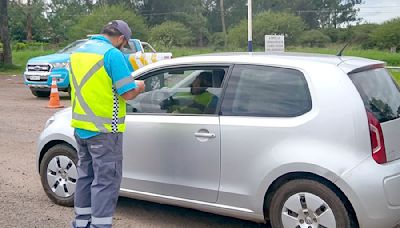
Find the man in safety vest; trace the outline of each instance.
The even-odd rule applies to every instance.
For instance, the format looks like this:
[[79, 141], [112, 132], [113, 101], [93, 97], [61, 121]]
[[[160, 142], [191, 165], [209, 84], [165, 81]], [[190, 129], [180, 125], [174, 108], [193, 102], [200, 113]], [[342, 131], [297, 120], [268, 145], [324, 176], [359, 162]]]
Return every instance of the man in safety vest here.
[[70, 77], [72, 93], [71, 99], [72, 107], [72, 121], [71, 126], [75, 128], [75, 136], [78, 146], [78, 177], [76, 185], [74, 204], [75, 218], [72, 223], [72, 227], [111, 227], [113, 215], [116, 207], [122, 174], [122, 134], [125, 130], [126, 100], [131, 100], [144, 91], [144, 81], [135, 81], [132, 77], [125, 58], [120, 50], [126, 45], [132, 35], [128, 24], [120, 20], [115, 20], [105, 26], [100, 35], [91, 37], [89, 41], [75, 51], [70, 58]]

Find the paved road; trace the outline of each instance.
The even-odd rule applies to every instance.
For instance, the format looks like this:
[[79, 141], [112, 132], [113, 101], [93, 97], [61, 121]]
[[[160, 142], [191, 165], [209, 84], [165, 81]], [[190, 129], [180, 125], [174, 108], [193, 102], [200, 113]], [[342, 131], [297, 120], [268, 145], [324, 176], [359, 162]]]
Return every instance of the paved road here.
[[[54, 205], [47, 197], [42, 189], [39, 177], [36, 171], [35, 162], [35, 153], [36, 141], [45, 122], [55, 111], [45, 108], [48, 99], [39, 99], [32, 96], [29, 90], [23, 85], [21, 77], [14, 77], [0, 76], [0, 227], [28, 227], [49, 228], [68, 227], [69, 222], [73, 215], [73, 209]], [[221, 216], [214, 215], [193, 210], [135, 200], [120, 197], [114, 221], [114, 227], [192, 227], [224, 227], [228, 228], [241, 227], [263, 227], [260, 225], [249, 222]], [[70, 102], [66, 97], [62, 97], [62, 103], [67, 106]]]

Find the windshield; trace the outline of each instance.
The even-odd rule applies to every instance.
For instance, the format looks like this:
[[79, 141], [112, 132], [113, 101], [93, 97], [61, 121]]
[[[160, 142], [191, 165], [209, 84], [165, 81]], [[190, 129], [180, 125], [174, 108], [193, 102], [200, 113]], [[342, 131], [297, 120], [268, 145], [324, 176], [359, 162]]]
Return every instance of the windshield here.
[[393, 79], [390, 74], [387, 70], [383, 68], [378, 69], [370, 70], [352, 74], [351, 73], [350, 77], [356, 87], [362, 98], [366, 109], [374, 115], [381, 123], [387, 121], [395, 119], [399, 117], [400, 113], [400, 92], [398, 87], [396, 83]]
[[64, 54], [69, 54], [71, 53], [81, 46], [86, 42], [89, 40], [84, 39], [86, 40], [78, 40], [70, 44], [64, 48], [57, 52], [58, 53], [62, 54], [66, 53]]

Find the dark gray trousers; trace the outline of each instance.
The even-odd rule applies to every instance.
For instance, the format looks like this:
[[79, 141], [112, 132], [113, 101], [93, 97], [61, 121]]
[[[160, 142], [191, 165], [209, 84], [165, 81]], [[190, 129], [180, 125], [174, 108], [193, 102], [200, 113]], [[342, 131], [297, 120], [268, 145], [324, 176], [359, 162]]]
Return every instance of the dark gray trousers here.
[[112, 227], [112, 217], [116, 207], [122, 175], [122, 146], [123, 138], [122, 133], [100, 133], [102, 134], [86, 139], [82, 139], [75, 135], [79, 150], [78, 155], [79, 160], [77, 165], [78, 177], [76, 184], [75, 199], [74, 198], [75, 210], [75, 218], [71, 225], [75, 227], [107, 228]]

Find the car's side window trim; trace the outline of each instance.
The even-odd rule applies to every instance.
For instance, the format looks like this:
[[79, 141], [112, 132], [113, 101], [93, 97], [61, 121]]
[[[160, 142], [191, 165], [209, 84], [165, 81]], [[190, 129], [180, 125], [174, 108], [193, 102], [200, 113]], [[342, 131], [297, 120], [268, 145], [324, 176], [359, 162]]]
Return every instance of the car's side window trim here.
[[227, 89], [228, 83], [231, 77], [231, 75], [233, 71], [236, 64], [231, 64], [229, 68], [227, 74], [225, 76], [221, 86], [222, 89], [220, 99], [219, 99], [216, 111], [216, 113], [219, 116], [223, 115], [222, 114], [222, 106], [225, 95]]
[[141, 113], [135, 112], [127, 112], [127, 115], [149, 115], [172, 116], [219, 116], [220, 110], [222, 103], [222, 97], [226, 88], [228, 78], [229, 78], [235, 64], [208, 64], [204, 64], [199, 65], [189, 64], [185, 64], [163, 67], [153, 69], [148, 72], [144, 72], [134, 78], [137, 80], [144, 80], [160, 73], [172, 70], [186, 70], [196, 68], [211, 69], [217, 67], [227, 69], [227, 70], [221, 85], [221, 97], [218, 102], [215, 112], [212, 114], [200, 114], [178, 113], [151, 113], [145, 112]]

